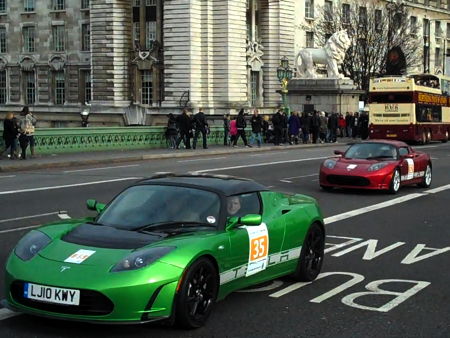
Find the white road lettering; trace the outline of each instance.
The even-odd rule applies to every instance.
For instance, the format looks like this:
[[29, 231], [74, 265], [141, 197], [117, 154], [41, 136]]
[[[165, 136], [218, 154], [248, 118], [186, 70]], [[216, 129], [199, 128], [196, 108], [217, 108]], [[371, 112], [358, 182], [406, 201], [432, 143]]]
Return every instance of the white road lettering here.
[[357, 273], [343, 272], [329, 272], [327, 273], [320, 273], [316, 280], [330, 276], [337, 275], [341, 275], [348, 276], [352, 277], [352, 279], [325, 293], [309, 301], [315, 303], [320, 303], [330, 298], [363, 281], [365, 277]]
[[[380, 280], [374, 281], [366, 285], [367, 292], [359, 292], [353, 293], [342, 298], [342, 303], [349, 306], [360, 309], [365, 310], [383, 312], [388, 312], [422, 290], [431, 283], [424, 281], [393, 279], [386, 279], [384, 280]], [[373, 295], [390, 296], [396, 297], [382, 306], [372, 306], [362, 305], [355, 302], [355, 299], [366, 296], [375, 296]], [[391, 291], [380, 289], [380, 285], [384, 284], [387, 283], [407, 283], [415, 285], [403, 292]]]
[[[450, 251], [450, 247], [447, 247], [440, 249], [426, 247], [425, 244], [418, 244], [401, 262], [401, 264], [412, 264], [437, 255]], [[426, 254], [418, 256], [423, 250], [428, 250], [433, 251]]]
[[364, 239], [358, 238], [349, 237], [337, 236], [327, 235], [327, 238], [346, 239], [348, 239], [348, 241], [342, 243], [336, 244], [331, 243], [327, 243], [325, 244], [331, 246], [325, 250], [324, 252], [327, 253], [341, 248], [363, 240]]
[[269, 291], [273, 290], [283, 285], [284, 284], [283, 281], [277, 280], [276, 280], [269, 284], [269, 285], [257, 288], [247, 289], [240, 290], [237, 292], [246, 293], [252, 293]]
[[339, 257], [356, 250], [365, 246], [367, 247], [362, 260], [371, 260], [379, 256], [396, 248], [405, 244], [404, 242], [398, 242], [391, 245], [380, 250], [376, 251], [378, 240], [373, 239], [369, 239], [369, 240], [362, 242], [336, 253], [331, 256], [335, 257]]

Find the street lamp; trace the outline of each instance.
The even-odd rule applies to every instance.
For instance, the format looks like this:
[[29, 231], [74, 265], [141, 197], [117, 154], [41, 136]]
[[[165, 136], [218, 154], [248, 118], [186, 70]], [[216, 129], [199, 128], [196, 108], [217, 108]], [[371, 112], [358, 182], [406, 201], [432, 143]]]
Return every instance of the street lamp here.
[[289, 60], [285, 55], [280, 61], [280, 65], [277, 69], [277, 76], [280, 82], [281, 86], [281, 92], [284, 111], [286, 112], [286, 114], [290, 115], [290, 109], [289, 107], [287, 93], [288, 95], [288, 85], [293, 76], [293, 71], [291, 67], [289, 65]]
[[81, 120], [81, 126], [84, 127], [88, 127], [88, 122], [89, 114], [90, 114], [88, 110], [86, 109], [84, 109], [80, 114], [82, 122]]

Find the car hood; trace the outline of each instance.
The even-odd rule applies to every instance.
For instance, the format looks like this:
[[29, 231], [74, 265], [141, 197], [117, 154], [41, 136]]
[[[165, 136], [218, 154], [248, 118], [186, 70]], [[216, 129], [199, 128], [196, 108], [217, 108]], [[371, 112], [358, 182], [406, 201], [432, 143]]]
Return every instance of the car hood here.
[[345, 170], [350, 172], [353, 171], [366, 170], [372, 165], [381, 162], [385, 163], [386, 161], [388, 164], [395, 163], [396, 163], [396, 161], [390, 160], [382, 160], [370, 159], [372, 160], [364, 159], [355, 159], [339, 158], [334, 169], [337, 170]]

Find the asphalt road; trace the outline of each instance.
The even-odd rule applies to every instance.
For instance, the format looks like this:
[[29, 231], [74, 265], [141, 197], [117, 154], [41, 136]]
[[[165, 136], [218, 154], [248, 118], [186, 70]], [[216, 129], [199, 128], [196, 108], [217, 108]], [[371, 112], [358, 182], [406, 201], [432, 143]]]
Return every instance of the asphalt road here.
[[[206, 326], [194, 331], [183, 331], [158, 325], [114, 326], [74, 323], [13, 314], [0, 307], [0, 337], [95, 337], [101, 335], [112, 337], [140, 336], [195, 337], [387, 337], [450, 337], [450, 278], [447, 270], [450, 265], [450, 233], [448, 207], [450, 203], [450, 144], [436, 144], [422, 148], [433, 157], [433, 183], [431, 188], [426, 190], [415, 187], [403, 188], [397, 196], [376, 192], [348, 191], [322, 192], [318, 185], [318, 169], [321, 161], [332, 154], [332, 148], [293, 150], [282, 148], [277, 152], [227, 155], [207, 158], [175, 159], [122, 164], [114, 166], [72, 168], [0, 175], [0, 299], [4, 298], [3, 267], [9, 253], [21, 236], [38, 224], [58, 220], [58, 210], [73, 218], [86, 216], [85, 199], [92, 198], [106, 202], [134, 181], [158, 172], [173, 172], [200, 171], [252, 178], [278, 191], [301, 193], [313, 196], [319, 201], [327, 222], [327, 252], [321, 278], [310, 285], [295, 284], [287, 278], [275, 281], [244, 292], [236, 292], [219, 303]], [[346, 149], [341, 145], [335, 149]]]

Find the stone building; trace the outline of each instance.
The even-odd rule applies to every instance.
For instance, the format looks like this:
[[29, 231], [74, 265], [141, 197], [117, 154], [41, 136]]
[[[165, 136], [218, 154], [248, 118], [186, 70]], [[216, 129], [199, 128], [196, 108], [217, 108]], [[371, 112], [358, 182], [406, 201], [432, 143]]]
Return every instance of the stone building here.
[[[298, 27], [304, 21], [306, 12], [319, 5], [323, 5], [323, 0], [53, 0], [0, 0], [0, 112], [17, 111], [26, 104], [39, 115], [40, 126], [80, 126], [80, 112], [86, 110], [91, 113], [89, 119], [91, 126], [157, 124], [165, 121], [165, 114], [179, 112], [185, 105], [194, 108], [203, 107], [206, 113], [218, 116], [228, 112], [235, 113], [238, 109], [256, 107], [263, 112], [271, 112], [280, 105], [279, 84], [276, 70], [282, 57], [287, 56], [292, 62], [298, 49], [311, 43], [306, 32]], [[409, 4], [425, 18], [448, 17], [447, 3], [432, 1], [425, 5], [418, 0]], [[447, 28], [447, 33], [440, 41], [450, 38], [450, 28], [445, 20], [440, 22], [440, 29]], [[438, 39], [430, 39], [432, 55], [437, 51]], [[434, 20], [429, 35], [437, 34], [433, 29], [439, 22]]]

